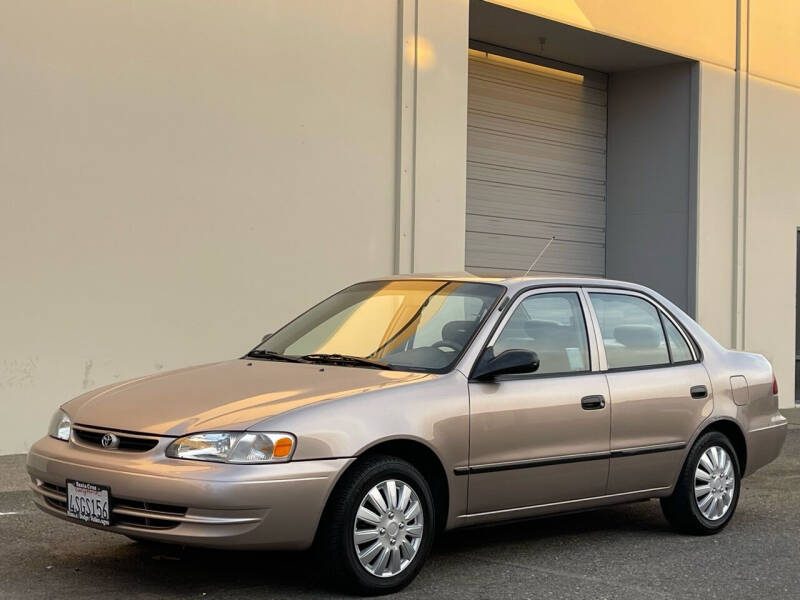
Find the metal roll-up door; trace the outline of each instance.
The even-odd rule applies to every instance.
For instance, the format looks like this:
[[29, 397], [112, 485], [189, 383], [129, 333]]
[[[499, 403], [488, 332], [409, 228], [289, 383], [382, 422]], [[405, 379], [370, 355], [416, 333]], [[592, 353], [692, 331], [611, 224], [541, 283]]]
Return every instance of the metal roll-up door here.
[[531, 273], [604, 276], [605, 272], [606, 92], [607, 77], [602, 74], [568, 72], [476, 51], [470, 49], [469, 66], [466, 228], [466, 270], [478, 274], [523, 274], [552, 235], [556, 238]]

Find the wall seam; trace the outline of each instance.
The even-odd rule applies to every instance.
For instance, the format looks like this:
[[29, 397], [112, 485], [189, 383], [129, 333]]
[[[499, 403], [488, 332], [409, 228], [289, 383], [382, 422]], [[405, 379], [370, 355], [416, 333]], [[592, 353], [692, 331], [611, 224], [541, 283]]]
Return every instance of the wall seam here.
[[413, 271], [414, 259], [414, 220], [416, 189], [416, 124], [417, 102], [417, 58], [418, 0], [398, 0], [398, 68], [396, 166], [395, 254], [394, 273], [409, 273]]
[[690, 90], [689, 145], [688, 186], [687, 231], [689, 246], [687, 254], [687, 307], [691, 316], [697, 318], [698, 308], [697, 291], [698, 287], [699, 253], [698, 224], [699, 220], [698, 177], [699, 171], [698, 167], [700, 128], [699, 107], [702, 88], [699, 63], [694, 63], [692, 67]]
[[737, 0], [736, 59], [735, 124], [734, 167], [734, 238], [733, 309], [732, 338], [734, 348], [743, 349], [745, 344], [745, 302], [746, 296], [745, 281], [746, 277], [745, 260], [746, 244], [747, 150], [749, 83], [748, 79], [749, 61], [749, 0]]

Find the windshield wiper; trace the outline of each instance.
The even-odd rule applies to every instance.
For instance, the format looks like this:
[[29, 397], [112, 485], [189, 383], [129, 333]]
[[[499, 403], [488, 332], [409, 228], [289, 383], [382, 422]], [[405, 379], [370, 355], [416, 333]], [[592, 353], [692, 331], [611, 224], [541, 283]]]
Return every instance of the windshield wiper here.
[[306, 361], [298, 357], [281, 354], [274, 351], [267, 351], [255, 349], [250, 351], [246, 356], [249, 357], [269, 360], [273, 360], [291, 362], [302, 363]]
[[384, 362], [371, 359], [348, 355], [344, 355], [335, 353], [330, 354], [320, 353], [303, 355], [301, 358], [306, 361], [312, 362], [344, 365], [363, 366], [387, 370], [392, 370], [393, 367]]

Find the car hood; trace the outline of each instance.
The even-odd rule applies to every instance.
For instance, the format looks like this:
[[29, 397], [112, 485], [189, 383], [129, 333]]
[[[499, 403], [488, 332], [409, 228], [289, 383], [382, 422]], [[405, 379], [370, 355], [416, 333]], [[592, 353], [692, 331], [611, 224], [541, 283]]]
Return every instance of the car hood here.
[[64, 406], [74, 423], [110, 429], [174, 436], [209, 430], [244, 430], [267, 418], [304, 406], [431, 378], [435, 375], [364, 368], [240, 359], [166, 372], [104, 387], [76, 398]]

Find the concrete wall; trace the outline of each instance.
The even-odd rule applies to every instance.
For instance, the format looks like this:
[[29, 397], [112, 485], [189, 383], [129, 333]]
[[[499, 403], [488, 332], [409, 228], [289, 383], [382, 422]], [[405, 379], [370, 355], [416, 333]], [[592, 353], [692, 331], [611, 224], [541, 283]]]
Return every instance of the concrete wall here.
[[697, 319], [724, 344], [765, 355], [772, 363], [781, 389], [781, 407], [794, 406], [796, 381], [794, 364], [796, 319], [797, 230], [800, 225], [800, 178], [797, 157], [800, 152], [800, 54], [798, 47], [800, 5], [769, 0], [749, 3], [750, 10], [743, 10], [737, 49], [737, 69], [701, 63], [699, 97], [697, 282]]
[[735, 283], [734, 228], [735, 167], [734, 156], [736, 137], [735, 75], [732, 70], [701, 62], [699, 73], [697, 167], [697, 208], [696, 219], [697, 229], [696, 244], [697, 260], [696, 301], [695, 314], [698, 321], [721, 343], [727, 347], [733, 347], [734, 305]]
[[[136, 2], [0, 0], [0, 280], [4, 281], [0, 317], [0, 453], [23, 451], [43, 433], [54, 407], [86, 389], [154, 371], [235, 356], [251, 347], [261, 336], [313, 302], [355, 280], [389, 274], [399, 266], [398, 220], [400, 190], [418, 225], [410, 233], [411, 269], [463, 269], [466, 102], [467, 4], [459, 0], [384, 1], [352, 0], [337, 2], [262, 0], [149, 0]], [[416, 198], [427, 201], [415, 213]], [[453, 219], [452, 232], [441, 225]]]
[[694, 260], [693, 248], [694, 206], [692, 180], [694, 155], [690, 152], [694, 135], [692, 129], [693, 65], [688, 62], [660, 67], [610, 74], [608, 86], [607, 215], [606, 272], [608, 277], [641, 283], [655, 289], [689, 312], [694, 312], [693, 280]]
[[[652, 121], [664, 125], [676, 110], [642, 94], [640, 103], [613, 93], [624, 85], [636, 96], [635, 80], [643, 73], [613, 73], [609, 89], [609, 275], [636, 278], [677, 297], [683, 293], [678, 262], [671, 263], [663, 273], [672, 283], [659, 283], [657, 274], [670, 257], [649, 255], [651, 246], [667, 239], [672, 249], [687, 239], [688, 309], [724, 345], [765, 354], [773, 363], [780, 384], [782, 407], [793, 406], [795, 382], [794, 349], [797, 312], [795, 294], [797, 229], [800, 225], [800, 116], [800, 4], [794, 0], [714, 0], [709, 2], [644, 0], [633, 3], [626, 0], [488, 0], [496, 4], [699, 61], [695, 88], [696, 142], [688, 174], [689, 198], [696, 198], [695, 206], [689, 205], [689, 236], [682, 236], [674, 222], [683, 215], [664, 213], [664, 229], [644, 215], [627, 216], [616, 207], [636, 209], [643, 190], [655, 187], [627, 168], [642, 167], [672, 197], [683, 198], [683, 169], [671, 170], [680, 177], [666, 182], [653, 167], [661, 159], [642, 142], [644, 157], [622, 152], [629, 159], [614, 166], [615, 120], [622, 118], [619, 102], [646, 123], [648, 107], [641, 102], [652, 102]], [[642, 224], [651, 237], [641, 246], [624, 239], [631, 225]], [[683, 135], [685, 127], [676, 132], [652, 129], [669, 145]], [[661, 212], [655, 203], [647, 211], [653, 218]], [[625, 145], [636, 146], [637, 140], [625, 139]], [[615, 226], [612, 220], [616, 214], [622, 220]], [[684, 112], [684, 101], [678, 98], [680, 111]]]
[[[457, 270], [463, 268], [468, 0], [239, 0], [142, 0], [137, 2], [0, 0], [0, 277], [4, 284], [0, 304], [0, 453], [22, 451], [43, 432], [52, 408], [85, 389], [148, 372], [234, 356], [311, 302], [355, 280], [400, 271]], [[609, 190], [609, 274], [650, 284], [688, 308], [723, 343], [763, 353], [774, 362], [785, 406], [792, 402], [795, 317], [796, 231], [800, 223], [798, 148], [800, 137], [800, 3], [780, 0], [726, 2], [589, 0], [502, 0], [500, 4], [701, 61], [694, 79], [685, 66], [612, 75], [610, 91]]]
[[[668, 2], [659, 0], [487, 0], [493, 3], [540, 16], [580, 28], [665, 51], [673, 54], [733, 68], [736, 57], [736, 22], [738, 1], [746, 4], [748, 0], [672, 0]], [[761, 3], [765, 5], [764, 16], [781, 4], [791, 4], [793, 0], [754, 0], [753, 4]]]
[[750, 75], [748, 96], [746, 193], [744, 242], [743, 305], [743, 333], [742, 346], [751, 351], [762, 353], [772, 362], [779, 381], [782, 406], [793, 406], [796, 302], [796, 249], [797, 231], [800, 219], [800, 89]]

